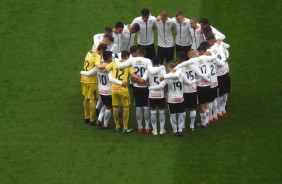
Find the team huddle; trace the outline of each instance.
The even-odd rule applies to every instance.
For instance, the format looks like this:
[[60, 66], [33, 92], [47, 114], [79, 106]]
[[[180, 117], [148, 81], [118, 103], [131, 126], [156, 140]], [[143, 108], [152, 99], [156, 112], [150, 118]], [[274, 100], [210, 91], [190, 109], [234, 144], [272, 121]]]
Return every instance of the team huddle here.
[[[171, 134], [175, 136], [181, 136], [186, 129], [186, 109], [189, 110], [190, 123], [189, 130], [194, 131], [195, 127], [196, 111], [198, 107], [202, 123], [196, 124], [200, 127], [208, 127], [209, 123], [215, 121], [226, 114], [226, 105], [230, 87], [229, 67], [228, 62], [229, 54], [228, 49], [229, 45], [223, 42], [225, 36], [209, 24], [208, 19], [204, 18], [198, 23], [195, 17], [189, 19], [184, 17], [183, 12], [177, 11], [174, 18], [169, 18], [167, 12], [163, 11], [156, 17], [152, 16], [146, 7], [141, 12], [141, 16], [134, 19], [131, 24], [125, 25], [121, 22], [117, 22], [114, 28], [106, 26], [103, 33], [94, 35], [94, 43], [91, 50], [87, 53], [81, 73], [82, 93], [84, 97], [84, 105], [85, 123], [105, 129], [114, 127], [109, 123], [113, 110], [113, 116], [116, 132], [129, 133], [134, 130], [128, 127], [130, 102], [129, 86], [132, 87], [138, 132], [152, 133], [153, 135], [166, 134], [165, 125], [165, 109], [167, 104], [172, 129]], [[156, 53], [154, 41], [154, 32], [155, 28], [158, 35], [158, 45]], [[138, 34], [138, 44], [134, 45], [134, 34]], [[95, 121], [96, 110], [99, 111], [98, 119]], [[176, 34], [174, 43], [173, 31], [175, 30]], [[123, 126], [119, 123], [122, 116]], [[165, 59], [167, 67], [163, 65]], [[145, 123], [143, 127], [143, 117]]]

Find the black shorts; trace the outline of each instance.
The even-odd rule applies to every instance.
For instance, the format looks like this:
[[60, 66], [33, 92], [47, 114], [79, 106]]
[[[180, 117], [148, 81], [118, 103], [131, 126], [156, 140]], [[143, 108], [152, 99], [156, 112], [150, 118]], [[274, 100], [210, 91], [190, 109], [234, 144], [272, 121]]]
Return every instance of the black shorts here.
[[172, 60], [173, 60], [174, 54], [174, 46], [172, 47], [166, 48], [158, 46], [157, 56], [159, 56], [161, 60], [161, 64], [163, 64], [164, 59], [165, 59], [167, 63]]
[[185, 109], [183, 101], [182, 103], [168, 103], [168, 109], [170, 114], [182, 113], [185, 112]]
[[184, 107], [190, 109], [196, 109], [197, 107], [197, 92], [193, 92], [195, 93], [184, 93]]
[[100, 93], [100, 96], [102, 100], [102, 101], [104, 104], [104, 105], [108, 107], [112, 107], [112, 96], [110, 95], [101, 95]]
[[181, 46], [176, 44], [175, 46], [176, 48], [176, 53], [180, 51], [184, 52], [185, 54], [185, 60], [188, 60], [187, 52], [188, 54], [188, 52], [191, 48], [192, 44], [188, 46]]
[[145, 47], [146, 51], [146, 52], [145, 58], [152, 59], [155, 55], [156, 57], [156, 52], [154, 44], [148, 45], [142, 45], [138, 44], [138, 48], [141, 46]]
[[211, 102], [211, 95], [210, 86], [204, 86], [206, 87], [198, 86], [197, 87], [198, 100], [199, 104], [203, 104]]
[[148, 107], [149, 105], [148, 100], [149, 102], [148, 95], [149, 97], [149, 92], [148, 88], [144, 88], [134, 87], [133, 85], [133, 90], [134, 102], [136, 107]]
[[154, 109], [158, 107], [160, 109], [164, 109], [165, 107], [165, 98], [149, 98], [149, 100], [150, 108], [154, 108]]
[[218, 85], [217, 87], [211, 88], [210, 87], [211, 91], [211, 96], [213, 102], [218, 96]]
[[230, 93], [231, 85], [229, 73], [227, 73], [221, 76], [218, 76], [218, 85], [219, 91], [218, 96], [220, 97], [224, 95], [225, 94]]

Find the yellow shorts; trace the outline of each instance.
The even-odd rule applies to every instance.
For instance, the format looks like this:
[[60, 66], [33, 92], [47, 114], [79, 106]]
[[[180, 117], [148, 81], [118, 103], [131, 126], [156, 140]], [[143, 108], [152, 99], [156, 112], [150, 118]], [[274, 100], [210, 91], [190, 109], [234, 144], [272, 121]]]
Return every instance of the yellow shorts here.
[[97, 99], [99, 98], [98, 85], [95, 83], [82, 83], [82, 94], [85, 98], [90, 99]]
[[128, 107], [130, 104], [130, 96], [128, 91], [112, 91], [112, 104], [113, 106], [117, 106], [122, 105], [124, 107]]

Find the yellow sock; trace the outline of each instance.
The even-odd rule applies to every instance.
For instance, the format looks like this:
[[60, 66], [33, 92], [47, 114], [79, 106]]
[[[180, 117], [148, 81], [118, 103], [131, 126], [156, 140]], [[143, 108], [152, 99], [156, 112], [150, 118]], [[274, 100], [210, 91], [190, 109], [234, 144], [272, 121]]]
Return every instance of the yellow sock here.
[[97, 101], [93, 99], [90, 99], [90, 122], [94, 122], [96, 110], [96, 105]]
[[88, 103], [90, 103], [89, 99], [84, 99], [83, 105], [84, 109], [85, 119], [90, 119], [90, 113], [89, 108], [90, 104]]
[[128, 128], [129, 113], [129, 107], [123, 107], [123, 129], [127, 130]]
[[113, 107], [113, 115], [116, 127], [116, 128], [120, 128], [119, 117], [119, 108], [117, 107]]

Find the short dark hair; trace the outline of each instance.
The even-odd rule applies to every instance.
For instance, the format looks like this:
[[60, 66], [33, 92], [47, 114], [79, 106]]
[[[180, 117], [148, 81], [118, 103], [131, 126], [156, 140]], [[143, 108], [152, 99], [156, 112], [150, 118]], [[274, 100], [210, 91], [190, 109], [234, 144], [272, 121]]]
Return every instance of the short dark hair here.
[[175, 17], [182, 16], [183, 16], [183, 12], [181, 11], [177, 11], [175, 15]]
[[140, 46], [138, 49], [139, 56], [140, 55], [145, 56], [146, 54], [146, 48], [144, 46]]
[[209, 23], [208, 19], [206, 18], [202, 18], [200, 22], [201, 23], [205, 25], [208, 25]]
[[110, 51], [104, 51], [103, 53], [103, 57], [104, 61], [107, 61], [111, 56], [112, 58], [112, 52]]
[[152, 61], [153, 65], [157, 65], [160, 64], [160, 60], [161, 60], [159, 56], [154, 56], [152, 59]]
[[109, 35], [105, 34], [104, 37], [105, 38], [109, 39], [111, 42], [114, 42], [114, 39], [112, 35]]
[[116, 21], [115, 28], [124, 28], [124, 24], [120, 21], [118, 21], [117, 23]]
[[141, 15], [144, 16], [148, 16], [149, 14], [149, 9], [147, 8], [143, 8], [141, 11]]
[[103, 51], [104, 53], [107, 49], [107, 45], [103, 44], [99, 44], [96, 50], [99, 51]]
[[133, 26], [134, 30], [134, 33], [138, 32], [140, 29], [140, 25], [137, 23], [135, 23], [130, 26]]
[[177, 62], [173, 60], [172, 60], [168, 62], [168, 66], [172, 68], [175, 68], [177, 66]]
[[206, 33], [212, 32], [212, 28], [208, 25], [209, 26], [205, 26], [203, 29], [203, 32]]
[[107, 26], [104, 28], [104, 32], [107, 32], [112, 33], [113, 31], [111, 27]]
[[176, 53], [176, 56], [179, 60], [184, 61], [186, 58], [185, 53], [182, 51], [180, 51]]
[[204, 46], [202, 46], [200, 45], [197, 49], [197, 51], [206, 51], [208, 49]]
[[207, 41], [203, 41], [199, 46], [200, 47], [205, 47], [206, 49], [209, 48], [209, 43]]
[[137, 52], [138, 48], [138, 47], [134, 45], [130, 47], [130, 53]]
[[121, 58], [123, 59], [130, 56], [130, 53], [127, 51], [125, 50], [121, 52]]

